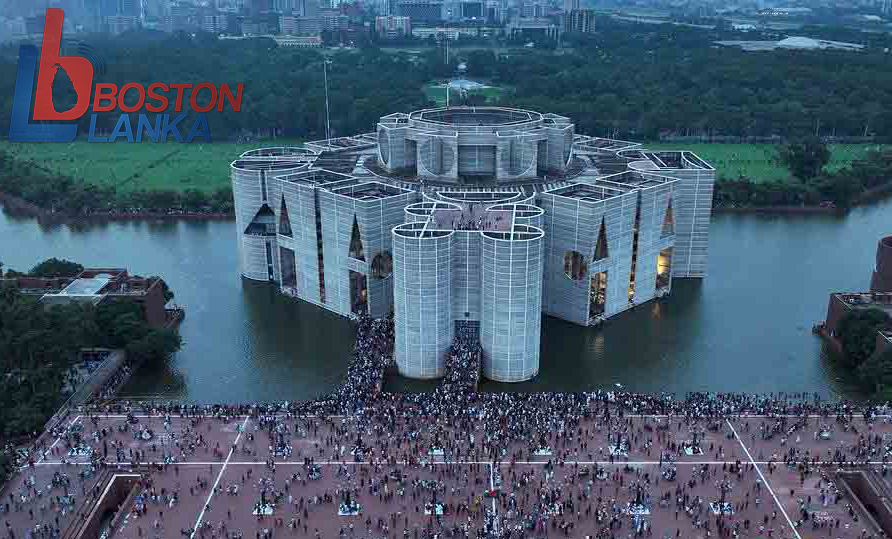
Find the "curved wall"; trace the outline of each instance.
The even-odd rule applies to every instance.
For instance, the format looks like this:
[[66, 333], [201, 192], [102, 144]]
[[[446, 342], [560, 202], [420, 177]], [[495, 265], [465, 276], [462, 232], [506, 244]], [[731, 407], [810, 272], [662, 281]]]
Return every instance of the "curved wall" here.
[[892, 235], [879, 240], [876, 257], [876, 263], [871, 282], [870, 292], [892, 292]]
[[395, 322], [395, 357], [400, 374], [412, 378], [430, 379], [443, 376], [445, 372], [445, 355], [452, 343], [454, 328], [452, 316], [452, 255], [453, 233], [449, 231], [429, 232], [427, 237], [420, 237], [424, 223], [411, 223], [395, 227], [392, 233], [393, 243], [394, 304]]
[[[245, 234], [246, 230], [265, 203], [276, 217], [277, 224], [281, 203], [282, 193], [280, 181], [275, 178], [307, 168], [315, 160], [316, 154], [310, 150], [294, 147], [273, 147], [248, 150], [230, 165], [230, 169], [239, 253], [240, 273], [247, 278], [266, 281], [271, 277], [275, 281], [280, 281], [278, 244], [276, 234], [262, 236]], [[269, 242], [269, 254], [265, 244]]]
[[537, 232], [529, 235], [528, 239], [500, 239], [487, 232], [481, 233], [482, 272], [480, 341], [484, 351], [483, 374], [489, 379], [502, 382], [517, 382], [531, 379], [538, 373], [541, 329], [542, 276], [543, 260], [543, 233], [539, 229], [516, 224], [515, 230], [523, 229]]
[[231, 166], [231, 176], [239, 253], [240, 274], [251, 279], [268, 281], [267, 263], [265, 257], [265, 249], [262, 245], [262, 237], [253, 237], [244, 234], [245, 230], [264, 203], [261, 186], [260, 170], [246, 170]]
[[[493, 107], [451, 107], [411, 112], [406, 118], [382, 117], [378, 125], [378, 164], [391, 172], [417, 164], [417, 176], [448, 183], [458, 183], [460, 176], [470, 176], [484, 182], [501, 182], [528, 177], [536, 177], [540, 168], [552, 170], [566, 170], [573, 141], [574, 126], [565, 119], [557, 122], [553, 117], [545, 120], [541, 114], [531, 111]], [[543, 164], [539, 162], [539, 153], [549, 156]]]
[[[242, 234], [241, 251], [242, 275], [247, 278], [254, 280], [265, 281], [269, 280], [266, 246], [270, 242], [271, 253], [276, 268], [277, 267], [278, 251], [275, 237], [270, 237], [246, 235]], [[274, 271], [274, 280], [278, 279], [277, 272]]]

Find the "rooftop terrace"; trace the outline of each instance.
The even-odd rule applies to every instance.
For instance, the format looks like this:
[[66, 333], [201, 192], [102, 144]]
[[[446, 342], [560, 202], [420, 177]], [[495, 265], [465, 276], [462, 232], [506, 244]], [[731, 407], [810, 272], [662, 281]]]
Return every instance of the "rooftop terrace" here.
[[892, 292], [877, 292], [875, 293], [842, 293], [836, 294], [849, 308], [856, 309], [878, 309], [883, 311], [892, 316]]
[[333, 187], [332, 192], [352, 198], [365, 201], [370, 200], [375, 200], [408, 193], [408, 190], [377, 182], [363, 182], [339, 187]]
[[606, 200], [621, 195], [626, 191], [616, 186], [612, 186], [608, 184], [585, 184], [579, 183], [568, 186], [547, 191], [547, 193], [575, 199], [587, 202], [596, 202]]
[[410, 118], [447, 126], [457, 125], [462, 126], [495, 126], [512, 125], [541, 120], [543, 116], [539, 113], [525, 110], [494, 107], [471, 107], [465, 108], [449, 107], [451, 108], [432, 109], [413, 112]]

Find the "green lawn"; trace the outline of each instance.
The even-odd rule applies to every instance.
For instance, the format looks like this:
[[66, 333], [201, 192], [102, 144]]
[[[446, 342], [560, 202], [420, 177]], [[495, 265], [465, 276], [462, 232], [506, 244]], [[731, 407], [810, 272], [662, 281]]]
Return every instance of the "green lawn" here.
[[170, 189], [181, 191], [190, 188], [210, 192], [230, 184], [228, 168], [230, 163], [244, 151], [252, 148], [296, 144], [301, 141], [279, 139], [249, 144], [221, 143], [204, 144], [171, 142], [167, 143], [123, 143], [114, 145], [81, 141], [65, 144], [12, 143], [0, 140], [0, 151], [10, 153], [23, 160], [33, 160], [47, 170], [99, 185], [115, 185], [120, 192], [141, 189]]
[[[24, 159], [32, 159], [46, 169], [99, 185], [115, 185], [120, 192], [142, 189], [170, 189], [181, 191], [190, 188], [210, 192], [230, 184], [228, 168], [230, 163], [245, 150], [257, 147], [300, 144], [299, 140], [279, 140], [247, 144], [223, 143], [204, 144], [160, 143], [126, 143], [111, 145], [79, 141], [69, 144], [10, 143], [0, 140], [0, 150]], [[721, 177], [734, 178], [741, 174], [755, 181], [789, 180], [790, 176], [786, 168], [773, 163], [774, 146], [767, 144], [716, 144], [654, 143], [643, 146], [653, 150], [691, 150], [714, 166]], [[828, 170], [837, 170], [862, 157], [875, 145], [838, 145], [830, 145], [832, 156]], [[503, 91], [495, 87], [482, 90], [491, 98]], [[441, 98], [446, 99], [442, 89], [435, 89], [430, 85], [425, 87], [426, 91], [438, 91]]]
[[[424, 86], [423, 90], [427, 98], [433, 101], [439, 106], [445, 106], [446, 92], [445, 88], [442, 83], [432, 83]], [[484, 95], [489, 103], [493, 103], [497, 102], [505, 91], [504, 88], [493, 86], [470, 92], [471, 96], [477, 94]], [[454, 89], [450, 98], [455, 100], [460, 95]]]
[[[715, 167], [719, 176], [736, 179], [741, 174], [755, 181], [786, 181], [792, 178], [785, 167], [774, 162], [776, 146], [771, 144], [722, 144], [650, 143], [643, 146], [653, 150], [688, 150], [692, 151]], [[863, 158], [870, 149], [878, 148], [878, 145], [858, 144], [830, 144], [831, 160], [827, 167], [828, 172], [835, 171], [848, 165], [854, 160]]]

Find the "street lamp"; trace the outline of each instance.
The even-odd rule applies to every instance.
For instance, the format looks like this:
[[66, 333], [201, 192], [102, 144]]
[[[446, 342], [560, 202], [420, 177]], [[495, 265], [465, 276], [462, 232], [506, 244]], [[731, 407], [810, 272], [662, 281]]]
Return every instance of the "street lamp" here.
[[330, 143], [331, 138], [330, 125], [329, 98], [328, 94], [327, 71], [327, 67], [332, 61], [326, 58], [323, 64], [324, 79], [325, 91], [326, 113], [326, 144], [329, 149], [331, 148]]

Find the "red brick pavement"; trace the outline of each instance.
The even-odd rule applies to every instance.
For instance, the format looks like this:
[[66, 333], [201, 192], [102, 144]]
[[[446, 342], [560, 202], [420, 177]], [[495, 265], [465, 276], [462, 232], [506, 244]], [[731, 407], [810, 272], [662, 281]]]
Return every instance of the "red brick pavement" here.
[[[511, 494], [526, 511], [533, 509], [536, 487], [559, 488], [564, 500], [571, 495], [581, 515], [554, 516], [552, 522], [572, 521], [575, 527], [566, 536], [594, 535], [601, 526], [595, 518], [598, 495], [606, 505], [624, 508], [637, 494], [630, 486], [647, 475], [650, 515], [645, 518], [659, 537], [706, 538], [706, 528], [695, 526], [697, 518], [709, 520], [712, 537], [716, 532], [716, 518], [705, 504], [718, 499], [720, 480], [730, 487], [725, 498], [736, 510], [725, 522], [751, 521], [750, 530], [741, 530], [741, 537], [804, 537], [857, 538], [868, 521], [856, 511], [851, 516], [844, 502], [823, 506], [819, 471], [802, 480], [799, 472], [781, 464], [770, 467], [766, 461], [779, 458], [791, 448], [824, 458], [838, 448], [849, 451], [867, 437], [886, 441], [892, 434], [892, 426], [885, 420], [844, 430], [835, 420], [813, 419], [797, 430], [762, 441], [759, 426], [770, 427], [776, 419], [750, 417], [726, 422], [686, 422], [681, 418], [628, 418], [607, 423], [602, 417], [586, 420], [572, 439], [552, 435], [545, 440], [552, 455], [532, 456], [526, 444], [513, 443], [493, 470], [502, 483], [502, 498], [481, 498], [489, 488], [491, 463], [479, 454], [482, 430], [450, 431], [447, 418], [438, 423], [400, 423], [399, 430], [421, 429], [414, 441], [395, 449], [394, 440], [405, 436], [367, 430], [360, 432], [361, 443], [372, 451], [364, 457], [380, 464], [351, 464], [356, 429], [351, 420], [287, 420], [292, 454], [274, 456], [275, 471], [266, 464], [272, 442], [257, 420], [244, 418], [192, 420], [173, 416], [165, 429], [163, 417], [140, 417], [136, 430], [144, 426], [154, 431], [154, 439], [146, 441], [119, 430], [126, 422], [121, 415], [97, 419], [80, 418], [86, 442], [101, 455], [108, 446], [107, 462], [116, 467], [115, 444], [120, 444], [126, 456], [119, 469], [128, 470], [131, 450], [145, 462], [163, 462], [165, 455], [177, 455], [183, 461], [149, 473], [158, 501], [148, 501], [148, 513], [136, 516], [131, 504], [124, 508], [115, 535], [126, 539], [184, 538], [200, 519], [212, 525], [196, 534], [207, 539], [240, 533], [247, 539], [272, 529], [272, 536], [307, 538], [335, 539], [344, 526], [346, 539], [352, 522], [354, 539], [384, 539], [384, 533], [376, 528], [379, 517], [389, 523], [388, 539], [412, 538], [434, 520], [423, 512], [432, 492], [415, 484], [419, 481], [441, 481], [437, 500], [452, 509], [439, 520], [446, 527], [469, 525], [472, 535], [484, 523], [483, 507], [494, 507], [511, 527], [522, 524], [517, 510], [511, 510]], [[18, 474], [3, 490], [1, 505], [13, 495], [9, 513], [0, 514], [16, 539], [23, 539], [41, 522], [64, 529], [71, 524], [71, 512], [50, 508], [48, 500], [65, 492], [61, 487], [47, 488], [55, 471], [69, 475], [76, 502], [83, 505], [99, 474], [81, 481], [77, 473], [88, 468], [88, 457], [72, 458], [77, 464], [61, 464], [68, 442], [60, 440], [44, 460]], [[479, 461], [449, 465], [426, 454], [437, 426], [446, 428], [440, 440], [468, 455], [473, 435]], [[840, 521], [840, 528], [812, 530], [809, 523], [796, 533], [786, 521], [799, 519], [800, 504], [824, 512], [829, 522]], [[338, 516], [339, 488], [349, 485], [360, 488], [361, 517]], [[252, 514], [265, 478], [272, 490], [283, 493], [272, 516], [260, 518]], [[671, 482], [658, 477], [661, 448], [677, 461], [677, 477]], [[389, 454], [413, 454], [428, 465], [382, 464], [385, 444]], [[396, 481], [388, 479], [386, 498], [383, 485], [371, 493], [370, 481], [398, 471], [407, 477], [401, 496]], [[575, 470], [592, 466], [589, 461], [600, 461], [607, 479], [574, 476]], [[303, 458], [312, 458], [322, 466], [322, 479], [307, 481]], [[621, 436], [629, 440], [627, 455], [610, 461], [609, 448]], [[704, 453], [689, 456], [677, 446], [697, 436]], [[624, 515], [615, 536], [627, 536], [634, 519]], [[677, 490], [693, 509], [690, 515], [682, 507], [676, 520]], [[833, 429], [829, 441], [813, 435], [825, 423]], [[160, 493], [179, 492], [178, 503], [171, 506]], [[308, 503], [327, 494], [332, 498], [330, 503]], [[107, 434], [96, 441], [91, 434], [104, 428]], [[537, 539], [540, 532], [526, 530], [524, 537]], [[299, 529], [287, 527], [292, 518], [301, 522]], [[546, 461], [551, 460], [553, 473], [546, 478]], [[744, 465], [739, 475], [732, 467], [738, 460]], [[550, 537], [564, 535], [559, 529], [548, 529]], [[702, 508], [690, 505], [699, 496], [704, 502]], [[233, 485], [240, 487], [237, 496], [226, 492]], [[351, 473], [351, 479], [338, 475], [339, 468]], [[17, 504], [22, 494], [34, 498]], [[371, 534], [367, 530], [366, 518], [371, 518]], [[301, 480], [291, 481], [292, 474], [301, 474]], [[24, 486], [33, 476], [35, 487]], [[734, 435], [740, 436], [749, 454]], [[758, 529], [768, 516], [764, 531]], [[883, 457], [877, 448], [875, 461]], [[522, 485], [525, 472], [530, 481]], [[595, 508], [586, 516], [588, 504]]]

